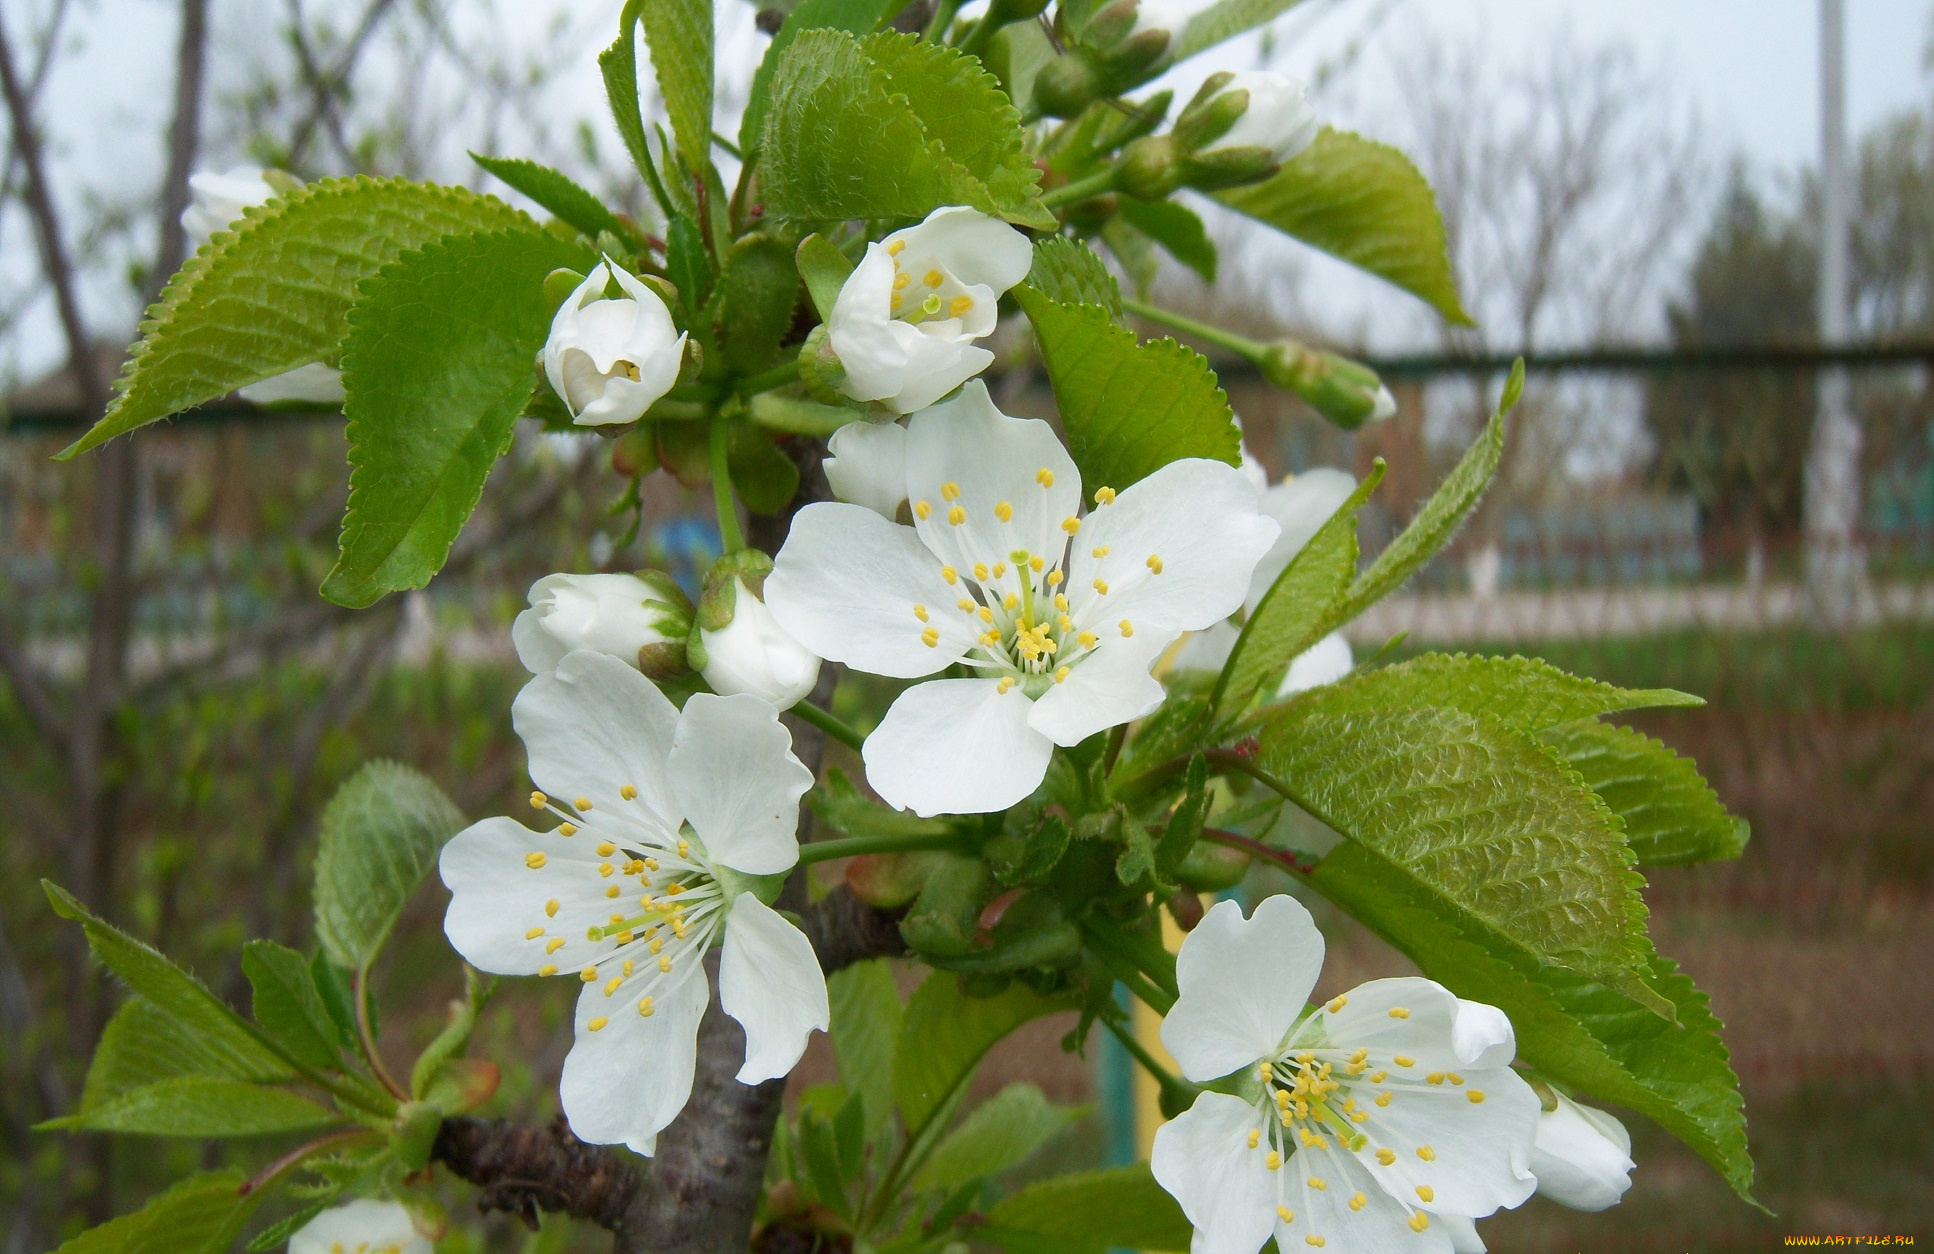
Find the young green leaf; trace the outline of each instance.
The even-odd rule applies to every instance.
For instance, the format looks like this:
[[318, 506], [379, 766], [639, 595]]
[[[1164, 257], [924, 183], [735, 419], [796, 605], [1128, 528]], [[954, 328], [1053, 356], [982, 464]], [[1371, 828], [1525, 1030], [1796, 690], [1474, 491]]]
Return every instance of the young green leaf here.
[[692, 172], [704, 171], [710, 164], [713, 105], [714, 23], [712, 0], [644, 0], [638, 8], [663, 101], [686, 166]]
[[841, 289], [855, 267], [827, 238], [814, 232], [800, 243], [796, 258], [797, 267], [822, 322], [829, 320]]
[[1206, 762], [1200, 753], [1192, 756], [1184, 776], [1183, 797], [1171, 814], [1156, 850], [1156, 867], [1163, 878], [1170, 879], [1199, 839], [1214, 798], [1208, 788]]
[[307, 1067], [317, 1070], [340, 1069], [341, 1060], [337, 1044], [337, 1029], [314, 982], [307, 960], [294, 951], [271, 940], [260, 939], [247, 942], [243, 947], [242, 968], [253, 989], [253, 1015], [258, 1025]]
[[1022, 1164], [1051, 1139], [1081, 1119], [1087, 1112], [1082, 1108], [1061, 1107], [1049, 1102], [1038, 1086], [1027, 1082], [1014, 1082], [971, 1112], [939, 1145], [915, 1179], [916, 1189], [950, 1190], [974, 1178], [994, 1175]]
[[1018, 114], [996, 80], [977, 58], [909, 33], [885, 29], [862, 40], [863, 49], [890, 96], [904, 97], [925, 127], [928, 142], [971, 173], [984, 186], [995, 205], [1025, 210], [1030, 224], [1047, 230], [1053, 223], [1052, 215], [1036, 204], [1040, 172], [1026, 152]]
[[1488, 716], [1441, 708], [1306, 715], [1292, 706], [1263, 725], [1257, 762], [1288, 799], [1404, 875], [1432, 901], [1488, 930], [1498, 946], [1514, 946], [1534, 960], [1560, 965], [1617, 988], [1665, 1013], [1668, 1009], [1642, 982], [1646, 967], [1645, 910], [1630, 852], [1615, 818], [1554, 750]]
[[1681, 865], [1740, 857], [1751, 835], [1747, 821], [1729, 814], [1693, 763], [1658, 741], [1631, 729], [1587, 720], [1553, 727], [1543, 733], [1542, 740], [1558, 749], [1591, 787], [1624, 822], [1627, 839], [1641, 866]]
[[323, 812], [315, 868], [315, 922], [318, 939], [332, 961], [352, 971], [366, 970], [384, 944], [404, 906], [434, 862], [443, 844], [462, 826], [462, 815], [431, 780], [410, 768], [380, 760], [366, 764], [339, 789]]
[[1218, 260], [1217, 251], [1200, 217], [1185, 206], [1173, 200], [1146, 201], [1124, 195], [1118, 197], [1121, 215], [1127, 223], [1158, 243], [1179, 262], [1194, 271], [1206, 282], [1215, 283]]
[[636, 167], [652, 188], [661, 208], [669, 216], [671, 207], [653, 162], [640, 104], [636, 60], [636, 29], [643, 0], [628, 0], [621, 11], [618, 38], [597, 57], [614, 123]]
[[1630, 690], [1566, 673], [1542, 661], [1521, 657], [1428, 654], [1394, 665], [1356, 674], [1297, 696], [1294, 707], [1308, 713], [1339, 714], [1351, 711], [1384, 710], [1436, 706], [1492, 717], [1521, 732], [1533, 733], [1604, 714], [1649, 707], [1687, 707], [1705, 704], [1699, 698], [1670, 689]]
[[594, 239], [603, 231], [636, 242], [636, 232], [615, 215], [593, 194], [557, 170], [526, 159], [484, 156], [471, 152], [471, 159], [509, 186], [523, 194], [584, 235]]
[[975, 1231], [976, 1240], [998, 1245], [1013, 1254], [1097, 1254], [1112, 1247], [1154, 1251], [1189, 1251], [1194, 1231], [1175, 1200], [1155, 1182], [1145, 1163], [1127, 1167], [1052, 1177], [1036, 1183], [995, 1205], [986, 1215], [986, 1226]]
[[768, 46], [751, 82], [747, 103], [741, 118], [739, 145], [747, 160], [754, 160], [763, 137], [763, 130], [771, 96], [771, 82], [785, 51], [801, 32], [812, 29], [834, 29], [856, 36], [866, 35], [875, 29], [885, 12], [884, 0], [802, 0], [788, 15]]
[[233, 1169], [194, 1175], [148, 1201], [142, 1209], [87, 1231], [61, 1244], [54, 1254], [224, 1254], [265, 1194], [261, 1189], [244, 1193], [245, 1175]]
[[[1269, 180], [1214, 194], [1222, 203], [1383, 279], [1431, 304], [1447, 321], [1459, 325], [1473, 324], [1461, 304], [1447, 248], [1447, 236], [1432, 190], [1414, 164], [1398, 150], [1348, 132], [1325, 128], [1310, 148], [1288, 162]], [[1212, 9], [1191, 22], [1190, 30], [1213, 13]]]
[[[153, 1014], [168, 1021], [172, 1038], [192, 1045], [193, 1054], [181, 1056], [179, 1068], [262, 1081], [293, 1077], [293, 1060], [195, 979], [157, 951], [91, 914], [77, 899], [49, 881], [41, 881], [57, 915], [81, 923], [93, 954], [147, 1003]], [[136, 1012], [144, 1020], [150, 1011]]]
[[1497, 1006], [1510, 1017], [1521, 1059], [1591, 1096], [1626, 1107], [1653, 1119], [1705, 1158], [1744, 1199], [1751, 1200], [1753, 1165], [1747, 1148], [1743, 1105], [1720, 1031], [1704, 993], [1643, 941], [1648, 985], [1672, 1004], [1676, 1023], [1665, 1020], [1614, 989], [1563, 968], [1542, 964], [1518, 946], [1498, 943], [1492, 931], [1465, 913], [1450, 908], [1368, 849], [1347, 842], [1326, 856], [1311, 876], [1311, 884], [1416, 962], [1424, 973], [1463, 997]]
[[1099, 257], [1083, 243], [1065, 236], [1055, 235], [1036, 241], [1031, 268], [1025, 283], [1049, 300], [1061, 305], [1093, 305], [1103, 307], [1117, 322], [1122, 316], [1121, 295], [1118, 283]]
[[242, 1081], [203, 1076], [180, 1076], [122, 1091], [77, 1114], [41, 1123], [43, 1129], [80, 1129], [138, 1135], [222, 1138], [247, 1137], [313, 1129], [344, 1121], [331, 1109], [285, 1089], [266, 1087]]
[[994, 998], [972, 998], [961, 992], [959, 978], [947, 971], [935, 971], [916, 989], [907, 1006], [895, 1055], [894, 1087], [903, 1123], [911, 1136], [917, 1136], [936, 1113], [959, 1098], [989, 1047], [1023, 1023], [1066, 1007], [1016, 982]]
[[818, 1109], [808, 1108], [801, 1110], [797, 1126], [797, 1153], [807, 1170], [808, 1179], [819, 1202], [844, 1218], [852, 1219], [853, 1209], [846, 1178], [840, 1167], [836, 1134], [832, 1120]]
[[554, 312], [542, 289], [547, 274], [558, 268], [589, 268], [588, 251], [551, 233], [534, 228], [449, 238], [396, 260], [364, 284], [351, 318], [343, 356], [351, 472], [339, 561], [321, 586], [325, 598], [358, 609], [393, 591], [423, 587], [441, 566], [534, 389], [533, 362], [546, 340]]
[[110, 439], [283, 372], [337, 355], [348, 331], [348, 315], [362, 281], [405, 252], [449, 235], [534, 225], [526, 215], [504, 202], [459, 188], [359, 176], [318, 181], [247, 212], [241, 222], [206, 245], [174, 276], [142, 324], [142, 335], [118, 385], [119, 393], [103, 418], [59, 457], [70, 458]]
[[681, 214], [672, 214], [667, 227], [667, 272], [686, 308], [688, 319], [697, 320], [709, 297], [711, 288], [711, 263], [699, 226], [691, 218]]
[[1240, 453], [1240, 433], [1226, 398], [1205, 358], [1168, 338], [1142, 344], [1101, 306], [1062, 304], [1023, 283], [1013, 291], [1035, 329], [1072, 455], [1088, 488], [1126, 488], [1171, 461], [1195, 456], [1237, 464]]
[[1178, 62], [1245, 32], [1267, 24], [1297, 4], [1301, 0], [1219, 0], [1192, 15], [1175, 37], [1170, 50], [1170, 62]]
[[828, 978], [832, 1042], [843, 1083], [864, 1102], [867, 1136], [875, 1136], [887, 1125], [894, 1107], [893, 1075], [896, 1048], [904, 1012], [891, 967], [886, 959], [875, 959], [845, 967]]
[[923, 819], [905, 811], [894, 810], [862, 795], [841, 770], [834, 768], [828, 772], [826, 781], [808, 794], [808, 804], [823, 823], [849, 836], [943, 835], [952, 829], [940, 819]]
[[338, 1195], [333, 1194], [325, 1198], [311, 1201], [260, 1230], [252, 1237], [245, 1248], [249, 1254], [266, 1254], [287, 1244], [290, 1237], [318, 1215], [332, 1205]]
[[775, 365], [781, 341], [791, 327], [800, 287], [800, 277], [791, 248], [775, 237], [756, 233], [741, 237], [733, 245], [725, 261], [721, 278], [718, 323], [723, 340], [725, 361], [739, 374], [755, 374]]

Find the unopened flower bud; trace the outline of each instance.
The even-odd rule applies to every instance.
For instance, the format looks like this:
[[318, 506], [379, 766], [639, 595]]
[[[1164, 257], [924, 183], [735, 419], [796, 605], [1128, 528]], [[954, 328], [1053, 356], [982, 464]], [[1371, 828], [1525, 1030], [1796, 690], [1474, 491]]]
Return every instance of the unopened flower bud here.
[[1316, 113], [1307, 101], [1307, 87], [1300, 79], [1270, 71], [1241, 71], [1230, 74], [1213, 99], [1202, 103], [1210, 112], [1242, 98], [1247, 100], [1228, 127], [1199, 148], [1204, 154], [1239, 148], [1262, 148], [1278, 163], [1288, 161], [1310, 146], [1320, 129]]
[[1314, 350], [1289, 340], [1273, 344], [1257, 364], [1262, 375], [1273, 385], [1296, 393], [1328, 420], [1349, 430], [1393, 416], [1397, 402], [1373, 370], [1340, 355]]
[[[608, 258], [597, 265], [557, 311], [543, 354], [543, 367], [552, 387], [564, 401], [577, 426], [619, 425], [636, 421], [677, 382], [687, 339], [677, 331], [665, 301], [655, 291]], [[615, 279], [624, 296], [606, 298], [607, 284]]]
[[780, 627], [761, 597], [765, 575], [771, 571], [771, 558], [754, 550], [743, 550], [720, 559], [709, 573], [687, 645], [688, 660], [717, 694], [729, 696], [744, 693], [758, 696], [783, 711], [809, 695], [818, 679], [821, 660]]
[[553, 574], [536, 581], [529, 593], [530, 608], [518, 614], [511, 635], [520, 661], [535, 675], [551, 670], [569, 652], [584, 649], [616, 656], [658, 680], [686, 671], [685, 648], [693, 616], [692, 603], [669, 577], [658, 571], [640, 574]]
[[1608, 1113], [1578, 1103], [1546, 1086], [1538, 1085], [1547, 1108], [1541, 1113], [1529, 1165], [1538, 1182], [1537, 1193], [1568, 1208], [1584, 1211], [1600, 1211], [1618, 1203], [1630, 1184], [1630, 1174], [1635, 1166], [1630, 1156], [1631, 1138], [1623, 1124]]
[[353, 1250], [375, 1250], [394, 1251], [398, 1254], [431, 1254], [433, 1242], [417, 1230], [409, 1211], [399, 1203], [365, 1198], [323, 1211], [296, 1231], [288, 1240], [289, 1254], [330, 1254], [334, 1251]]

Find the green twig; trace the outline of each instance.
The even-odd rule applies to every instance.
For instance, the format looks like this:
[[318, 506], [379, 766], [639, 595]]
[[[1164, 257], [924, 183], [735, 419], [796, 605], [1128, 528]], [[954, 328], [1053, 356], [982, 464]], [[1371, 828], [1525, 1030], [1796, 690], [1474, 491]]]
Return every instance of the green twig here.
[[1163, 1106], [1182, 1110], [1191, 1104], [1201, 1089], [1167, 1070], [1139, 1040], [1131, 1030], [1111, 1017], [1103, 1016], [1100, 1020], [1136, 1061], [1156, 1080], [1164, 1095]]
[[1238, 334], [1146, 302], [1123, 296], [1122, 307], [1124, 311], [1171, 328], [1193, 337], [1235, 353], [1249, 361], [1256, 361], [1267, 352], [1268, 346]]
[[815, 727], [857, 751], [862, 749], [865, 738], [860, 732], [827, 710], [803, 699], [789, 711]]
[[1088, 948], [1106, 968], [1140, 1000], [1162, 1015], [1166, 1015], [1177, 998], [1158, 986], [1141, 970], [1132, 957], [1115, 944], [1106, 929], [1098, 929], [1092, 919], [1081, 921], [1089, 941]]
[[799, 366], [796, 358], [770, 370], [737, 380], [733, 388], [742, 396], [749, 396], [784, 386], [799, 379]]
[[1040, 202], [1043, 206], [1051, 209], [1104, 194], [1113, 189], [1116, 177], [1115, 167], [1111, 165], [1096, 173], [1052, 189], [1042, 194]]
[[714, 417], [710, 434], [710, 467], [714, 497], [723, 553], [729, 554], [745, 548], [738, 518], [731, 483], [729, 464], [729, 419]]
[[804, 864], [876, 853], [911, 852], [960, 849], [967, 845], [967, 837], [950, 831], [937, 833], [911, 833], [886, 836], [856, 837], [810, 842], [799, 847], [799, 861]]
[[408, 1101], [408, 1093], [389, 1073], [380, 1053], [371, 1021], [368, 982], [368, 970], [364, 968], [356, 972], [352, 981], [352, 996], [359, 1042], [364, 1057], [375, 1077], [391, 1095], [400, 1101]]

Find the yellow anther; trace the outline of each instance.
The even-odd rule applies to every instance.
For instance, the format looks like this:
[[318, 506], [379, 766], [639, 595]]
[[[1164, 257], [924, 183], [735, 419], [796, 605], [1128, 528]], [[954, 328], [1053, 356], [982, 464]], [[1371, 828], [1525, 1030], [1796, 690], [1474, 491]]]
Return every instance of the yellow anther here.
[[538, 974], [542, 977], [546, 977], [555, 976], [558, 972], [558, 968], [553, 964], [545, 964], [539, 968]]
[[668, 885], [665, 890], [668, 896], [675, 896], [685, 891], [686, 886], [680, 883], [675, 882]]
[[1248, 1148], [1253, 1149], [1258, 1147], [1261, 1139], [1261, 1133], [1260, 1129], [1251, 1129], [1248, 1134], [1247, 1139]]
[[1485, 1093], [1480, 1090], [1469, 1090], [1466, 1095], [1469, 1102], [1474, 1105], [1483, 1103], [1485, 1099]]
[[1349, 1207], [1352, 1211], [1361, 1211], [1367, 1203], [1367, 1197], [1363, 1192], [1359, 1191], [1350, 1198], [1348, 1203]]
[[1318, 1177], [1313, 1176], [1308, 1178], [1307, 1185], [1312, 1189], [1319, 1191], [1326, 1191], [1328, 1182]]
[[550, 899], [545, 904], [544, 911], [548, 917], [554, 918], [560, 908], [560, 902], [556, 899]]
[[1278, 1204], [1277, 1213], [1280, 1222], [1287, 1224], [1293, 1223], [1294, 1219], [1294, 1211], [1287, 1206]]
[[944, 274], [939, 269], [935, 268], [927, 271], [923, 278], [923, 283], [930, 288], [936, 288], [942, 285], [945, 279]]
[[566, 944], [566, 939], [562, 937], [553, 937], [547, 944], [545, 948], [547, 954], [554, 953]]
[[1434, 1189], [1428, 1185], [1418, 1185], [1415, 1191], [1420, 1200], [1428, 1203], [1434, 1200]]
[[1421, 1160], [1427, 1162], [1431, 1162], [1436, 1160], [1437, 1156], [1432, 1145], [1425, 1144], [1418, 1147], [1416, 1151], [1417, 1157]]
[[525, 864], [529, 869], [541, 869], [547, 864], [547, 856], [541, 851], [534, 851], [526, 855]]
[[1305, 1237], [1305, 1243], [1310, 1246], [1320, 1248], [1325, 1247], [1327, 1243], [1325, 1237], [1315, 1234], [1310, 1234]]
[[544, 810], [549, 802], [546, 794], [541, 791], [532, 791], [529, 797], [529, 803], [534, 810]]
[[1429, 1226], [1428, 1216], [1422, 1211], [1413, 1213], [1408, 1222], [1410, 1229], [1416, 1233], [1421, 1233], [1427, 1230]]
[[624, 873], [628, 875], [633, 875], [642, 874], [645, 869], [645, 864], [643, 860], [639, 859], [633, 859], [627, 863], [624, 869]]
[[595, 1032], [602, 1030], [608, 1023], [608, 1019], [602, 1016], [592, 1018], [586, 1025], [588, 1031]]
[[[1340, 994], [1327, 1004], [1326, 1009], [1331, 1014], [1337, 1013], [1347, 1005], [1347, 995]], [[1359, 1050], [1359, 1054], [1366, 1052]]]
[[1080, 646], [1084, 648], [1094, 648], [1098, 641], [1098, 637], [1095, 633], [1083, 631], [1077, 637], [1077, 641]]
[[1054, 682], [1058, 684], [1064, 682], [1071, 672], [1071, 668], [1065, 665], [1058, 668], [1054, 673]]
[[670, 955], [660, 955], [658, 962], [658, 970], [662, 973], [669, 973], [672, 967], [672, 960]]
[[1162, 573], [1164, 568], [1162, 560], [1158, 554], [1150, 554], [1146, 560], [1145, 564], [1151, 572], [1158, 575]]
[[527, 930], [526, 935], [527, 940], [539, 938], [544, 935], [545, 930], [541, 925]]
[[1449, 1072], [1445, 1074], [1452, 1085], [1461, 1085], [1465, 1084], [1465, 1079], [1460, 1074], [1453, 1072]]
[[559, 835], [566, 838], [574, 836], [579, 829], [577, 825], [569, 822], [561, 823], [557, 830]]
[[1380, 1070], [1368, 1077], [1369, 1082], [1373, 1084], [1382, 1084], [1388, 1075], [1387, 1070]]
[[[616, 941], [621, 945], [629, 945], [634, 940], [634, 933], [628, 929], [619, 933], [615, 937]], [[631, 965], [627, 962], [627, 969]], [[629, 971], [625, 972], [628, 976]]]
[[597, 852], [600, 857], [608, 857], [616, 852], [616, 845], [610, 842], [601, 842], [597, 847]]
[[1265, 1165], [1268, 1170], [1274, 1171], [1281, 1167], [1283, 1160], [1279, 1152], [1273, 1150], [1266, 1156]]
[[974, 303], [971, 297], [963, 294], [953, 298], [948, 307], [949, 317], [960, 318], [973, 309]]
[[902, 306], [903, 298], [900, 292], [896, 291], [892, 293], [890, 300], [890, 309], [897, 310]]
[[1016, 681], [1012, 676], [1004, 677], [998, 682], [997, 691], [998, 695], [1004, 695], [1014, 687]]
[[600, 864], [598, 869], [600, 876], [608, 878], [615, 872], [615, 866], [611, 863], [605, 862]]
[[604, 995], [608, 997], [613, 996], [622, 983], [622, 976], [612, 976], [606, 983], [604, 987]]
[[921, 634], [921, 640], [928, 648], [937, 648], [940, 636], [938, 629], [930, 626], [923, 630]]
[[894, 240], [886, 245], [886, 251], [889, 256], [896, 257], [906, 248], [906, 240]]
[[663, 939], [654, 937], [649, 943], [649, 951], [655, 955], [660, 953], [663, 948]]
[[961, 495], [962, 491], [957, 482], [947, 481], [941, 485], [940, 493], [945, 501], [952, 502], [958, 499]]
[[1115, 500], [1117, 493], [1110, 487], [1103, 486], [1096, 489], [1093, 498], [1096, 505], [1105, 505], [1110, 504]]
[[620, 794], [621, 798], [628, 801], [637, 799], [638, 791], [636, 787], [630, 784], [626, 784], [620, 787]]
[[[679, 858], [684, 859], [689, 858], [690, 854], [690, 844], [688, 840], [680, 839], [676, 845], [676, 851]], [[675, 886], [671, 891], [680, 891]]]
[[1051, 588], [1057, 587], [1063, 582], [1064, 578], [1063, 572], [1057, 570], [1048, 573], [1046, 580], [1047, 586]]
[[1081, 527], [1081, 520], [1073, 515], [1062, 520], [1061, 529], [1070, 536], [1077, 534]]
[[990, 577], [991, 573], [985, 563], [976, 562], [973, 568], [974, 576], [976, 581], [985, 583]]
[[1035, 478], [1038, 484], [1044, 488], [1051, 488], [1056, 480], [1052, 469], [1044, 467], [1037, 471]]
[[1442, 1086], [1446, 1078], [1444, 1073], [1431, 1073], [1426, 1076], [1426, 1084]]
[[650, 1017], [654, 1013], [653, 998], [648, 995], [642, 997], [638, 1005], [638, 1012], [641, 1017]]
[[1393, 1057], [1394, 1062], [1398, 1067], [1408, 1068], [1415, 1065], [1415, 1060], [1409, 1056], [1399, 1054]]
[[993, 611], [988, 606], [980, 606], [976, 612], [978, 617], [984, 622], [992, 624], [994, 618]]
[[623, 977], [628, 978], [633, 974], [634, 966], [633, 960], [629, 959], [625, 959], [622, 964], [622, 973]]
[[574, 808], [580, 811], [587, 811], [593, 809], [593, 803], [587, 797], [579, 796], [574, 803]]
[[1134, 633], [1134, 628], [1131, 620], [1124, 619], [1119, 622], [1119, 630], [1122, 637], [1127, 638], [1132, 637]]
[[1402, 1007], [1391, 1007], [1388, 1012], [1389, 1017], [1393, 1019], [1406, 1020], [1410, 1017], [1410, 1013], [1409, 1009]]
[[1017, 608], [1020, 603], [1020, 599], [1017, 594], [1010, 592], [1003, 597], [1003, 608], [1010, 612]]
[[1096, 559], [1101, 559], [1107, 557], [1111, 552], [1111, 547], [1106, 545], [1098, 546], [1091, 550], [1091, 556]]
[[1291, 1099], [1288, 1090], [1278, 1089], [1274, 1093], [1274, 1100], [1279, 1108], [1287, 1107]]
[[930, 517], [932, 512], [932, 506], [930, 502], [923, 500], [914, 503], [913, 509], [917, 518], [924, 521]]
[[1109, 590], [1109, 585], [1105, 580], [1098, 578], [1093, 581], [1093, 586], [1096, 592], [1104, 596], [1108, 594]]
[[659, 864], [655, 859], [647, 857], [641, 861], [645, 869], [655, 872], [659, 869]]
[[911, 281], [911, 276], [903, 274], [896, 274], [893, 284], [893, 289], [896, 293], [907, 287]]
[[978, 638], [978, 642], [982, 645], [990, 648], [999, 645], [1001, 639], [999, 631], [989, 631], [984, 633]]
[[1028, 560], [1028, 565], [1031, 571], [1038, 574], [1044, 569], [1045, 561], [1041, 556], [1031, 556]]
[[914, 616], [920, 621], [925, 622], [929, 621], [929, 613], [924, 605], [916, 603], [913, 607]]
[[967, 515], [965, 509], [958, 505], [953, 505], [948, 512], [948, 520], [950, 525], [959, 526], [965, 522]]
[[1057, 611], [1064, 613], [1070, 608], [1068, 600], [1064, 594], [1057, 593], [1054, 598], [1053, 604]]
[[597, 978], [597, 971], [595, 966], [587, 966], [582, 968], [579, 974], [581, 981], [588, 984], [594, 982]]
[[957, 601], [957, 608], [963, 612], [971, 612], [976, 609], [976, 604], [971, 598], [962, 598]]
[[1011, 522], [1013, 515], [1013, 509], [1010, 503], [1006, 501], [997, 502], [994, 511], [998, 519], [1003, 522]]
[[1392, 1099], [1392, 1094], [1387, 1091], [1379, 1093], [1373, 1100], [1375, 1104], [1380, 1108], [1388, 1108]]
[[952, 585], [956, 583], [958, 578], [958, 572], [952, 566], [943, 566], [941, 572], [942, 578], [947, 584]]
[[1006, 564], [997, 562], [993, 568], [993, 576], [997, 579], [1005, 575], [1007, 569]]
[[1360, 1123], [1367, 1122], [1370, 1118], [1369, 1112], [1360, 1109], [1351, 1112], [1350, 1116], [1353, 1122]]
[[1396, 1158], [1394, 1151], [1387, 1148], [1380, 1148], [1377, 1152], [1377, 1157], [1378, 1161], [1381, 1165], [1388, 1166], [1392, 1165]]

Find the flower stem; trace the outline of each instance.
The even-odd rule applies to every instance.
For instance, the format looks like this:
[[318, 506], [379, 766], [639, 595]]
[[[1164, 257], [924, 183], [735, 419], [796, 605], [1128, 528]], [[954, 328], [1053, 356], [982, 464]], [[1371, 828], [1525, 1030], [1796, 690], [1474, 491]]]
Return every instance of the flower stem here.
[[1166, 1015], [1176, 1000], [1176, 996], [1159, 987], [1144, 973], [1125, 950], [1114, 942], [1119, 939], [1111, 928], [1098, 924], [1094, 919], [1084, 919], [1081, 924], [1089, 942], [1088, 948], [1111, 974], [1128, 988], [1135, 996], [1160, 1014]]
[[362, 1052], [376, 1078], [392, 1096], [400, 1100], [408, 1100], [408, 1092], [392, 1077], [383, 1061], [374, 1032], [369, 1010], [368, 972], [366, 967], [355, 973], [352, 983], [352, 993], [358, 1037]]
[[1268, 346], [1235, 333], [1149, 303], [1124, 296], [1121, 304], [1124, 311], [1179, 331], [1237, 354], [1250, 361], [1258, 361], [1267, 351]]
[[239, 1195], [245, 1196], [269, 1185], [282, 1175], [307, 1159], [327, 1150], [332, 1150], [351, 1142], [380, 1138], [382, 1134], [373, 1129], [355, 1128], [328, 1133], [293, 1149], [270, 1164], [248, 1180], [238, 1190]]
[[780, 387], [799, 379], [799, 363], [794, 359], [765, 372], [738, 380], [733, 386], [741, 396], [750, 396]]
[[808, 700], [802, 700], [792, 707], [791, 712], [808, 723], [857, 751], [862, 749], [865, 738], [860, 732], [827, 710], [814, 704]]
[[799, 847], [800, 863], [812, 863], [876, 853], [912, 852], [961, 849], [968, 839], [955, 831], [926, 833], [908, 833], [896, 835], [849, 838], [810, 842]]
[[1113, 190], [1116, 177], [1115, 167], [1111, 165], [1096, 173], [1045, 192], [1039, 200], [1044, 207], [1053, 208], [1091, 198]]
[[1105, 1015], [1100, 1020], [1130, 1054], [1157, 1083], [1161, 1090], [1163, 1113], [1170, 1116], [1191, 1105], [1200, 1089], [1168, 1071], [1127, 1027]]
[[714, 498], [723, 552], [728, 554], [744, 549], [744, 541], [738, 519], [731, 483], [728, 457], [730, 428], [728, 418], [714, 417], [710, 433], [710, 467]]

